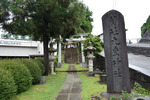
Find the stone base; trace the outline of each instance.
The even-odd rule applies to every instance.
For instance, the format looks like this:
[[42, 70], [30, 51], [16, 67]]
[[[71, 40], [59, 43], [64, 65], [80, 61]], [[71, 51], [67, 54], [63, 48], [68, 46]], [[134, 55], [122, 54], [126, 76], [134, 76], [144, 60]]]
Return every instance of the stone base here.
[[106, 83], [107, 76], [104, 74], [105, 75], [100, 75], [100, 83]]
[[46, 80], [45, 76], [41, 76], [40, 84], [44, 84], [46, 81]]
[[57, 63], [57, 68], [62, 68], [62, 63]]
[[87, 63], [86, 62], [82, 62], [81, 65], [82, 68], [87, 68]]
[[51, 73], [52, 75], [56, 75], [56, 73]]
[[94, 74], [95, 77], [100, 77], [100, 74]]
[[116, 96], [114, 97], [121, 98], [123, 95], [120, 93], [110, 93], [104, 92], [100, 94], [102, 96], [102, 100], [105, 99], [103, 100], [107, 99], [105, 100], [110, 100], [111, 96]]
[[88, 71], [86, 74], [89, 76], [94, 76], [93, 71]]
[[129, 98], [125, 98], [125, 100], [150, 100], [150, 97], [127, 97]]
[[99, 76], [103, 74], [103, 72], [102, 72], [98, 69], [97, 69], [93, 72], [95, 77], [101, 77]]

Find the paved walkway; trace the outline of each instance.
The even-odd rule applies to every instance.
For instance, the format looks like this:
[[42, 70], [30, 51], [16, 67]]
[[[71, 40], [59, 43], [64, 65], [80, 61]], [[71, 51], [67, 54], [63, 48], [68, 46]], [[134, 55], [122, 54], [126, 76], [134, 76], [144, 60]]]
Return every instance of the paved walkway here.
[[[66, 78], [66, 80], [63, 87], [62, 88], [55, 100], [81, 100], [81, 97], [80, 92], [82, 91], [81, 88], [81, 82], [80, 78], [77, 73], [78, 72], [68, 72]], [[68, 70], [68, 71], [72, 71], [76, 70], [75, 66], [73, 65], [69, 65]]]

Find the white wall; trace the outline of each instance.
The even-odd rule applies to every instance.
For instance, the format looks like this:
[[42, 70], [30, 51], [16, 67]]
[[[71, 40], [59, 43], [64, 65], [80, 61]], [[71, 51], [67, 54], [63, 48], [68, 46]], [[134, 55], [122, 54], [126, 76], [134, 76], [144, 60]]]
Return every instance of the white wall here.
[[19, 57], [20, 56], [25, 56], [34, 55], [43, 54], [43, 43], [38, 42], [40, 41], [36, 42], [38, 41], [34, 41], [18, 40], [2, 39], [0, 39], [0, 56], [15, 56]]
[[37, 48], [35, 47], [30, 48], [28, 47], [10, 47], [4, 46], [0, 46], [0, 56], [29, 56], [30, 55], [37, 54]]

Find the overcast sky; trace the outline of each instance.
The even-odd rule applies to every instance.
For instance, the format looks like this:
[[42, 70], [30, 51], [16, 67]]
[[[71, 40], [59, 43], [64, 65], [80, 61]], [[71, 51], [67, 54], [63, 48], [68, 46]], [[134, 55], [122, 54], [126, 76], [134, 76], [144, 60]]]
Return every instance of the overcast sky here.
[[128, 31], [126, 33], [127, 39], [141, 38], [141, 31], [140, 29], [144, 22], [145, 24], [146, 20], [150, 14], [150, 0], [83, 0], [83, 1], [89, 8], [93, 13], [92, 19], [93, 18], [94, 19], [93, 26], [94, 27], [92, 33], [93, 34], [98, 35], [96, 34], [101, 34], [103, 30], [102, 29], [102, 22], [101, 18], [104, 14], [110, 10], [114, 9], [120, 11], [124, 16], [125, 22], [125, 26]]

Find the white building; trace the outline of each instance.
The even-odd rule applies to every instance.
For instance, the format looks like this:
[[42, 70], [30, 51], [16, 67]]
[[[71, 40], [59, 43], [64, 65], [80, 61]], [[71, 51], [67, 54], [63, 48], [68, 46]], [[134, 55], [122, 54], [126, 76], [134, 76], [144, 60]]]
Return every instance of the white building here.
[[25, 36], [17, 35], [18, 36], [12, 35], [0, 34], [0, 57], [29, 57], [29, 55], [43, 55], [43, 43], [42, 43], [38, 41], [34, 41], [30, 40], [30, 37], [29, 36]]

